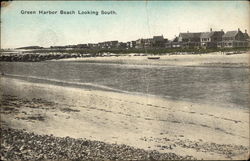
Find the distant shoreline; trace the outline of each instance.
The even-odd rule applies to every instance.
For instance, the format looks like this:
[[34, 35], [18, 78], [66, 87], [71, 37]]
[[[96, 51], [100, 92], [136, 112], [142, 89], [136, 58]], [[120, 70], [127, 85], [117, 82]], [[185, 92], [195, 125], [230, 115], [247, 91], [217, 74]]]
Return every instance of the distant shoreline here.
[[146, 50], [142, 49], [138, 50], [85, 50], [81, 49], [69, 50], [62, 49], [54, 50], [49, 49], [25, 50], [1, 50], [0, 53], [0, 63], [1, 61], [12, 62], [37, 62], [55, 59], [79, 58], [84, 57], [109, 57], [132, 56], [147, 56], [156, 55], [160, 56], [171, 55], [200, 55], [213, 53], [213, 52], [222, 54], [223, 55], [229, 55], [240, 54], [245, 53], [250, 51], [248, 48], [237, 48], [235, 49], [225, 49], [221, 50], [217, 49], [204, 50], [184, 49], [186, 50], [181, 49], [169, 50], [162, 49]]

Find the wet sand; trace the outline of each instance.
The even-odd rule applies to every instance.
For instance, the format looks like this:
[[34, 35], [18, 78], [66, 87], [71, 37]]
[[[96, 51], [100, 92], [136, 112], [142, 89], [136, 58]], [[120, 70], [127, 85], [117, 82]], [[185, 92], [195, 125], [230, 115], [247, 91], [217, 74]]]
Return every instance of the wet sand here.
[[0, 77], [1, 104], [1, 120], [9, 127], [16, 129], [24, 129], [28, 132], [33, 132], [40, 135], [52, 135], [59, 137], [83, 138], [111, 143], [123, 144], [146, 150], [155, 150], [162, 153], [172, 153], [183, 156], [189, 155], [199, 159], [246, 159], [249, 155], [249, 109], [216, 107], [211, 105], [169, 100], [154, 96], [125, 94], [125, 93], [112, 92], [88, 89], [83, 89], [38, 83], [32, 83], [16, 79], [5, 77]]

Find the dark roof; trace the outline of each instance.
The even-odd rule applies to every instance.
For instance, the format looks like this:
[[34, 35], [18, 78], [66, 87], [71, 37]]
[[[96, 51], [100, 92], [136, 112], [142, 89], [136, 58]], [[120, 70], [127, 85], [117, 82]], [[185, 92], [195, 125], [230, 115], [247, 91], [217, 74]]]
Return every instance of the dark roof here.
[[249, 35], [247, 33], [243, 33], [245, 39], [249, 39]]
[[222, 31], [213, 31], [209, 32], [202, 32], [200, 38], [209, 38], [213, 36], [220, 35], [220, 36], [224, 34], [224, 32]]
[[118, 40], [114, 40], [116, 41], [110, 41], [108, 42], [114, 43], [118, 43]]
[[202, 33], [180, 33], [179, 37], [186, 38], [200, 38], [201, 34]]
[[178, 37], [176, 37], [171, 41], [175, 42], [178, 42]]
[[225, 37], [235, 37], [238, 33], [240, 31], [228, 31], [222, 36]]
[[201, 33], [200, 39], [201, 38], [209, 38], [214, 35], [215, 32], [205, 32]]
[[164, 37], [162, 36], [153, 36], [153, 39], [156, 40], [164, 40]]

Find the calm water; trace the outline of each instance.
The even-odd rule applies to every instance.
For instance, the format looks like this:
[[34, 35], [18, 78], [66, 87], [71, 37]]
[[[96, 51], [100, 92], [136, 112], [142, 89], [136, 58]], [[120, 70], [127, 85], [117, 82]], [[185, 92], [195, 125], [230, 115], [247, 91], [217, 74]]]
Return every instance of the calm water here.
[[184, 100], [194, 102], [214, 104], [227, 105], [238, 107], [248, 108], [249, 100], [249, 69], [245, 68], [224, 68], [190, 67], [168, 67], [120, 65], [77, 62], [40, 62], [30, 63], [16, 62], [14, 63], [0, 62], [0, 70], [6, 74], [17, 75], [23, 76], [27, 78], [39, 79], [49, 83], [71, 82], [69, 85], [75, 84], [80, 87], [85, 85], [107, 89], [112, 89], [118, 91], [123, 91], [135, 93], [150, 94], [177, 100]]

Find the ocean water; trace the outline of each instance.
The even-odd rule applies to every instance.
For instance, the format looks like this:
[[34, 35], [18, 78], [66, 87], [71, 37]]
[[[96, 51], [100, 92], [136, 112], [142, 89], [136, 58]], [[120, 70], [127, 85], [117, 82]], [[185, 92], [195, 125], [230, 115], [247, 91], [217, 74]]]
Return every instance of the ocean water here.
[[189, 102], [205, 103], [214, 105], [218, 104], [224, 106], [240, 108], [248, 108], [250, 103], [249, 90], [249, 68], [201, 67], [160, 66], [135, 65], [100, 63], [92, 63], [68, 61], [48, 61], [46, 62], [0, 62], [0, 71], [6, 75], [25, 80], [46, 83], [51, 83], [66, 86], [75, 86], [81, 88], [89, 88], [105, 90], [111, 90], [117, 92], [124, 92], [133, 94], [154, 95], [169, 99], [191, 101]]

